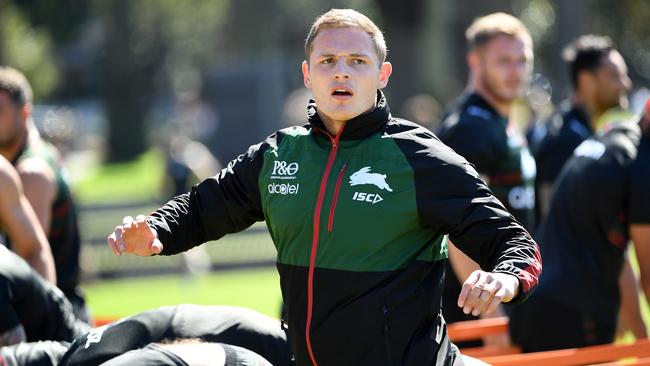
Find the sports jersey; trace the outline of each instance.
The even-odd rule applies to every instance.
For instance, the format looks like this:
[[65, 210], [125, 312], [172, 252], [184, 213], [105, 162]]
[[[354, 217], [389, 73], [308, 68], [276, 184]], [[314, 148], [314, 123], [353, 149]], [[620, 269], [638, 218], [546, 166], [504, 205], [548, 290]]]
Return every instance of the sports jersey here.
[[[477, 171], [488, 179], [488, 185], [494, 194], [526, 229], [532, 230], [535, 223], [535, 211], [534, 184], [536, 167], [523, 136], [508, 125], [507, 119], [500, 115], [486, 100], [476, 93], [469, 93], [455, 101], [441, 124], [437, 134], [440, 139], [475, 166]], [[449, 323], [477, 318], [470, 314], [465, 314], [457, 305], [457, 300], [461, 290], [461, 285], [464, 280], [457, 277], [448, 263], [446, 268], [443, 299], [443, 314]], [[462, 346], [474, 346], [479, 344], [469, 342]]]
[[442, 122], [437, 134], [443, 142], [474, 165], [479, 174], [484, 175], [488, 180], [488, 185], [494, 194], [525, 228], [532, 229], [535, 222], [534, 209], [534, 184], [536, 173], [535, 162], [530, 153], [525, 139], [522, 134], [509, 125], [507, 119], [502, 116], [484, 99], [478, 93], [472, 93], [462, 97], [461, 101], [456, 103], [456, 109]]
[[382, 92], [378, 92], [375, 108], [346, 122], [336, 137], [328, 133], [313, 101], [308, 108], [308, 124], [280, 130], [235, 159], [217, 175], [200, 183], [190, 192], [177, 197], [146, 218], [164, 245], [162, 254], [175, 254], [200, 244], [246, 228], [255, 222], [265, 220], [277, 251], [277, 262], [284, 302], [287, 306], [289, 339], [298, 365], [321, 364], [376, 365], [390, 363], [408, 365], [452, 364], [457, 358], [447, 338], [445, 322], [440, 313], [441, 288], [447, 253], [444, 237], [447, 233], [457, 245], [486, 269], [516, 276], [521, 284], [521, 293], [513, 302], [524, 301], [534, 288], [541, 265], [535, 243], [486, 187], [470, 164], [421, 126], [392, 116]]
[[[558, 179], [548, 215], [541, 227], [540, 246], [545, 266], [536, 292], [530, 303], [513, 310], [511, 321], [520, 325], [522, 335], [534, 341], [535, 331], [524, 335], [523, 329], [531, 329], [525, 325], [533, 321], [553, 323], [554, 308], [547, 304], [545, 312], [534, 312], [530, 309], [539, 300], [546, 304], [555, 303], [559, 307], [573, 311], [586, 322], [584, 333], [596, 328], [593, 338], [601, 343], [613, 340], [620, 303], [618, 281], [629, 238], [628, 228], [631, 223], [650, 223], [650, 142], [647, 135], [643, 137], [637, 124], [620, 124], [601, 137], [587, 139], [576, 148], [571, 159], [567, 162]], [[563, 324], [556, 324], [556, 332], [562, 332]], [[580, 346], [585, 344], [571, 344], [566, 347]]]
[[582, 106], [565, 101], [561, 105], [559, 111], [553, 114], [547, 121], [537, 124], [530, 132], [530, 140], [531, 149], [537, 165], [537, 175], [535, 183], [538, 225], [542, 222], [542, 215], [547, 214], [548, 208], [553, 191], [553, 186], [559, 173], [566, 162], [571, 156], [575, 148], [594, 133], [589, 115]]
[[[188, 338], [198, 338], [206, 342], [223, 343], [245, 348], [262, 356], [274, 365], [289, 365], [291, 357], [285, 333], [281, 328], [280, 322], [269, 318], [253, 310], [223, 306], [203, 306], [183, 304], [177, 306], [161, 308], [144, 312], [109, 325], [98, 328], [74, 340], [69, 349], [60, 362], [60, 366], [85, 366], [98, 365], [113, 359], [129, 351], [141, 348], [151, 343]], [[169, 358], [157, 352], [152, 352], [158, 357]], [[137, 354], [132, 354], [133, 357], [145, 357]]]
[[565, 163], [571, 156], [575, 148], [592, 135], [594, 131], [591, 126], [588, 114], [580, 106], [573, 104], [569, 106], [563, 104], [559, 113], [554, 114], [549, 120], [538, 125], [533, 131], [531, 141], [531, 149], [537, 165], [537, 172], [536, 185], [547, 184], [552, 185], [555, 181]]
[[5, 332], [19, 325], [23, 325], [28, 342], [43, 340], [71, 341], [77, 336], [83, 334], [89, 329], [88, 325], [75, 318], [71, 305], [60, 290], [47, 282], [37, 273], [20, 257], [3, 246], [0, 247], [0, 333]]

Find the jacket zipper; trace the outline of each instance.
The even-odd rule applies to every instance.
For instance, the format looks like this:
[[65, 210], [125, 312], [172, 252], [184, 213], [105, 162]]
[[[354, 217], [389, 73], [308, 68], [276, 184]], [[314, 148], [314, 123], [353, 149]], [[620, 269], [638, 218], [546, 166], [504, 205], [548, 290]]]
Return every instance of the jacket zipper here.
[[389, 312], [386, 305], [384, 303], [383, 308], [383, 312], [385, 324], [384, 325], [384, 339], [389, 365], [394, 365], [390, 339], [389, 318]]
[[328, 231], [330, 234], [333, 230], [333, 223], [338, 199], [341, 185], [343, 177], [347, 167], [347, 163], [345, 163], [340, 170], [336, 183], [334, 194], [330, 209], [328, 221]]
[[317, 366], [311, 343], [310, 331], [313, 312], [313, 285], [315, 261], [318, 247], [319, 239], [320, 216], [323, 204], [328, 179], [337, 154], [340, 136], [343, 131], [344, 126], [334, 138], [324, 130], [324, 134], [329, 137], [332, 144], [332, 148], [330, 152], [326, 166], [322, 177], [314, 214], [312, 244], [310, 256], [310, 261], [308, 273], [307, 296], [307, 310], [306, 327], [305, 332], [307, 349], [313, 365]]

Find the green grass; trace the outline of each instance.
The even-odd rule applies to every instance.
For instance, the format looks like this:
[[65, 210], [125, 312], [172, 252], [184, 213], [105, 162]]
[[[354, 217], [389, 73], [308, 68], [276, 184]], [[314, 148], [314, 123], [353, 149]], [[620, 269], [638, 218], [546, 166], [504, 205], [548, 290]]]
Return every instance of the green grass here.
[[152, 149], [130, 162], [99, 165], [95, 168], [83, 168], [93, 170], [78, 174], [84, 177], [74, 182], [72, 187], [76, 199], [81, 203], [121, 202], [133, 200], [144, 201], [156, 198], [160, 192], [165, 169], [163, 156], [156, 150]]
[[162, 276], [100, 281], [83, 285], [90, 310], [94, 316], [122, 317], [162, 306], [183, 303], [189, 303], [205, 305], [228, 305], [241, 306], [254, 309], [275, 318], [279, 317], [281, 299], [279, 277], [275, 268], [270, 268], [225, 271], [192, 277], [174, 276]]

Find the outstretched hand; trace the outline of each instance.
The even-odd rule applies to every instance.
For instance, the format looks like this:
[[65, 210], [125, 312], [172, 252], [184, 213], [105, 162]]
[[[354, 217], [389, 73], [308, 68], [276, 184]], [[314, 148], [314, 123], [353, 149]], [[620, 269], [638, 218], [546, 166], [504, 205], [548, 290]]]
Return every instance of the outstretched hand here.
[[493, 312], [501, 302], [509, 302], [519, 293], [519, 279], [513, 275], [502, 273], [487, 272], [480, 270], [476, 270], [470, 274], [468, 278], [464, 283], [458, 299], [458, 306], [463, 309], [464, 314], [471, 314], [475, 316], [482, 314], [489, 314]]
[[132, 253], [141, 256], [149, 256], [160, 253], [163, 248], [162, 243], [158, 240], [156, 232], [147, 223], [144, 215], [138, 215], [135, 220], [130, 216], [123, 217], [123, 223], [115, 228], [114, 232], [107, 237], [107, 242], [110, 248], [116, 256], [120, 256], [123, 252]]

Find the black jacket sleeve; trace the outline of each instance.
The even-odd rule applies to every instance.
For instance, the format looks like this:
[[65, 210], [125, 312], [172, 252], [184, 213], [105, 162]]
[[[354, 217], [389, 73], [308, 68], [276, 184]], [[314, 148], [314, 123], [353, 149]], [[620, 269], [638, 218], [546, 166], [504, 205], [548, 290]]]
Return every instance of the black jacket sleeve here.
[[521, 286], [520, 294], [513, 302], [525, 301], [537, 283], [541, 270], [541, 258], [538, 247], [529, 234], [494, 196], [469, 163], [442, 143], [436, 138], [425, 133], [414, 133], [411, 138], [400, 143], [414, 171], [418, 212], [423, 223], [441, 233], [449, 235], [451, 241], [485, 270], [515, 275], [520, 280]]
[[149, 225], [156, 230], [159, 239], [163, 244], [163, 255], [177, 254], [207, 241], [219, 239], [226, 234], [241, 231], [258, 221], [264, 220], [258, 183], [259, 174], [263, 161], [263, 153], [269, 145], [265, 142], [250, 147], [248, 151], [232, 161], [218, 174], [205, 180], [193, 187], [191, 192], [177, 196], [162, 207], [150, 214], [147, 218]]

